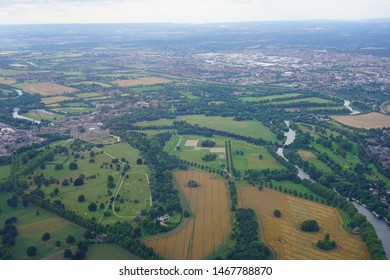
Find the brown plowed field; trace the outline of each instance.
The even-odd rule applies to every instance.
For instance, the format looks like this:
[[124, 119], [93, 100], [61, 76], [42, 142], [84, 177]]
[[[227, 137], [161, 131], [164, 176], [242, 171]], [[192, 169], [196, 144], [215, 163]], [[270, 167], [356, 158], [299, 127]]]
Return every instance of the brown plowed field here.
[[[347, 259], [369, 259], [369, 255], [364, 243], [359, 236], [354, 236], [347, 233], [342, 227], [343, 223], [337, 209], [281, 193], [273, 190], [265, 189], [260, 191], [256, 188], [249, 187], [247, 188], [239, 189], [239, 206], [245, 208], [250, 208], [254, 209], [258, 216], [260, 221], [259, 225], [262, 238], [273, 249], [276, 254], [277, 259], [310, 260], [315, 260], [319, 259], [323, 260], [332, 259], [340, 260]], [[329, 252], [323, 251], [317, 248], [315, 244], [318, 240], [323, 239], [325, 233], [329, 233], [332, 240], [336, 241], [338, 248]], [[307, 233], [300, 230], [299, 228], [302, 222], [309, 219], [316, 219], [320, 227], [320, 231], [316, 233]], [[282, 214], [282, 218], [277, 218], [273, 216], [273, 211], [278, 208]]]
[[368, 129], [377, 128], [390, 127], [390, 116], [383, 114], [375, 112], [374, 112], [366, 114], [360, 115], [337, 116], [332, 116], [332, 118], [341, 123], [348, 126], [359, 128], [363, 128]]
[[[227, 189], [223, 180], [214, 178], [214, 175], [204, 172], [192, 170], [190, 171], [182, 171], [174, 173], [174, 178], [190, 209], [193, 215], [189, 218], [186, 218], [183, 224], [176, 230], [166, 235], [148, 240], [145, 243], [166, 259], [176, 259], [180, 260], [191, 259], [201, 259], [212, 254], [215, 251], [228, 239], [231, 228], [230, 221], [230, 216], [229, 201], [227, 193]], [[196, 188], [187, 187], [188, 180], [194, 180], [201, 185]]]
[[146, 78], [142, 78], [127, 80], [115, 80], [114, 83], [122, 87], [136, 86], [145, 85], [153, 85], [160, 84], [169, 83], [172, 81], [170, 80], [161, 78], [151, 77], [144, 77]]

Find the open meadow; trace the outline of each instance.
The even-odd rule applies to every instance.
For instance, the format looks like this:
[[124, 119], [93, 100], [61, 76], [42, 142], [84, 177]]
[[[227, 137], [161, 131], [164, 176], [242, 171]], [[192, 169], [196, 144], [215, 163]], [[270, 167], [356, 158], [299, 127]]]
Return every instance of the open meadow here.
[[321, 161], [319, 160], [318, 159], [316, 154], [310, 151], [306, 150], [298, 150], [298, 155], [300, 156], [302, 160], [306, 161], [314, 165], [317, 169], [330, 173], [332, 172], [331, 168]]
[[[257, 188], [250, 187], [238, 189], [239, 205], [241, 207], [254, 209], [260, 221], [259, 228], [262, 238], [272, 249], [276, 254], [276, 259], [307, 260], [324, 260], [365, 259], [369, 259], [369, 254], [363, 242], [360, 237], [348, 234], [343, 228], [343, 221], [337, 209], [327, 206], [268, 189], [264, 189], [260, 192]], [[332, 240], [336, 240], [337, 248], [331, 251], [322, 251], [315, 246], [316, 242], [323, 239], [325, 233], [329, 233]], [[314, 219], [319, 223], [320, 231], [313, 233], [308, 233], [300, 230], [300, 226], [302, 222], [310, 219]], [[273, 214], [275, 209], [281, 210], [282, 217], [276, 218]]]
[[265, 126], [261, 122], [253, 120], [243, 121], [236, 121], [231, 117], [210, 116], [200, 115], [185, 115], [187, 116], [182, 116], [176, 119], [164, 119], [153, 121], [139, 123], [135, 124], [142, 127], [148, 126], [152, 126], [171, 125], [176, 120], [183, 120], [188, 122], [192, 124], [197, 124], [201, 126], [237, 134], [248, 137], [257, 138], [261, 138], [265, 140], [272, 141], [276, 141], [276, 136]]
[[[58, 183], [41, 188], [53, 200], [58, 199], [68, 208], [73, 210], [80, 215], [92, 217], [105, 223], [114, 223], [119, 220], [123, 221], [123, 219], [130, 220], [139, 215], [142, 209], [149, 209], [150, 203], [149, 180], [148, 182], [149, 171], [146, 165], [137, 165], [136, 162], [139, 157], [139, 152], [126, 143], [116, 143], [118, 144], [106, 145], [101, 149], [96, 147], [91, 150], [95, 155], [92, 157], [89, 150], [77, 152], [74, 156], [56, 155], [53, 162], [46, 162], [46, 167], [43, 169], [38, 168], [37, 173], [42, 174], [46, 179], [54, 178]], [[121, 176], [117, 168], [123, 166], [122, 158], [129, 163], [131, 167], [126, 173], [125, 177]], [[81, 176], [84, 176], [84, 184], [80, 186], [74, 186], [73, 181]], [[116, 197], [113, 210], [106, 208], [110, 201], [111, 197]], [[115, 186], [108, 188], [108, 175], [113, 176]], [[79, 167], [75, 170], [70, 170], [68, 165], [72, 162], [76, 162]], [[90, 211], [88, 207], [90, 203], [94, 203], [98, 206], [96, 211]], [[35, 188], [34, 177], [30, 175], [30, 181], [32, 185], [32, 189]], [[56, 164], [63, 164], [63, 169], [59, 170], [55, 170]], [[79, 195], [84, 195], [85, 201], [79, 202]], [[63, 186], [64, 180], [68, 180], [69, 185]], [[119, 160], [118, 164], [111, 163], [115, 159]], [[55, 189], [58, 189], [58, 193], [54, 195]], [[74, 157], [78, 154], [77, 159]]]
[[1, 166], [0, 167], [0, 180], [3, 179], [7, 178], [10, 174], [10, 165], [3, 165]]
[[[283, 168], [271, 155], [266, 148], [250, 144], [246, 142], [219, 136], [212, 137], [208, 137], [193, 135], [174, 135], [166, 144], [164, 148], [169, 154], [176, 155], [180, 158], [188, 161], [218, 169], [221, 168], [222, 164], [226, 166], [226, 156], [225, 141], [230, 140], [232, 149], [232, 156], [234, 167], [238, 170], [244, 171], [250, 169], [281, 169]], [[217, 144], [211, 148], [202, 147], [201, 143], [206, 140], [214, 141]], [[215, 160], [207, 161], [201, 158], [208, 154], [216, 154], [217, 156]]]
[[242, 101], [247, 102], [253, 102], [270, 101], [280, 99], [294, 98], [302, 95], [303, 94], [295, 93], [290, 93], [286, 94], [271, 95], [265, 96], [248, 96], [241, 98]]
[[[11, 217], [16, 217], [17, 221], [15, 225], [19, 233], [16, 239], [15, 245], [11, 247], [12, 249], [13, 259], [17, 259], [21, 260], [26, 259], [30, 259], [26, 255], [26, 250], [29, 246], [33, 246], [37, 247], [37, 255], [31, 259], [43, 259], [53, 254], [59, 253], [62, 255], [64, 249], [74, 246], [72, 245], [66, 244], [65, 240], [68, 235], [71, 235], [75, 237], [77, 241], [84, 240], [83, 236], [85, 229], [32, 204], [29, 204], [26, 208], [22, 206], [20, 200], [17, 208], [10, 208], [6, 206], [6, 200], [10, 198], [12, 194], [6, 193], [0, 193], [0, 203], [1, 207], [0, 218], [0, 223], [3, 227], [5, 220]], [[42, 241], [41, 238], [45, 232], [49, 232], [51, 236], [51, 239], [47, 241]], [[54, 244], [57, 240], [61, 241], [61, 245], [58, 247]]]
[[[205, 258], [220, 248], [228, 239], [231, 230], [230, 219], [229, 202], [226, 185], [224, 181], [209, 173], [192, 170], [180, 171], [174, 173], [174, 179], [180, 192], [183, 196], [183, 200], [192, 214], [190, 217], [184, 219], [184, 223], [172, 232], [153, 238], [143, 241], [149, 246], [166, 259], [174, 259], [181, 260], [192, 259], [196, 260]], [[200, 186], [193, 188], [187, 186], [188, 180], [195, 180]]]

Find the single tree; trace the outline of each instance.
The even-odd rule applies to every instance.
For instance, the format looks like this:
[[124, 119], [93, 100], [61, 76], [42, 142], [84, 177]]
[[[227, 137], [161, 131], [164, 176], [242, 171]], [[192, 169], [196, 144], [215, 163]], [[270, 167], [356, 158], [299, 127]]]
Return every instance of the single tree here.
[[37, 251], [37, 248], [35, 246], [31, 246], [27, 248], [26, 253], [28, 257], [32, 257], [36, 255]]
[[72, 170], [77, 170], [78, 168], [78, 167], [77, 163], [73, 162], [72, 161], [69, 165], [69, 169]]
[[69, 249], [65, 249], [63, 255], [64, 258], [70, 258], [72, 255], [72, 251]]
[[47, 232], [43, 234], [41, 238], [43, 241], [46, 241], [50, 240], [51, 237], [49, 232]]
[[79, 202], [81, 203], [85, 201], [85, 197], [82, 193], [82, 195], [79, 195], [78, 199], [78, 203]]
[[282, 216], [280, 215], [282, 215], [280, 210], [276, 209], [275, 208], [273, 215], [274, 213], [274, 216], [278, 218]]
[[84, 252], [87, 252], [88, 251], [88, 247], [86, 242], [84, 241], [79, 241], [77, 244], [78, 249]]
[[93, 212], [97, 210], [97, 206], [96, 203], [93, 202], [89, 204], [88, 209], [89, 211]]
[[68, 235], [68, 237], [66, 239], [66, 243], [69, 244], [74, 244], [76, 240], [75, 237], [71, 236], [73, 235]]

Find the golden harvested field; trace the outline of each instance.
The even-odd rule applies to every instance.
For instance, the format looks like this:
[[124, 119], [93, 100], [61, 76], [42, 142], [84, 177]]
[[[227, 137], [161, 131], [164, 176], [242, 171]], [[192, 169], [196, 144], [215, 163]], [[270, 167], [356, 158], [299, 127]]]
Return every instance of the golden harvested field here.
[[390, 127], [390, 116], [375, 112], [374, 112], [362, 115], [335, 116], [332, 116], [332, 118], [341, 123], [348, 126], [359, 128], [363, 128], [367, 129], [376, 128]]
[[[273, 249], [276, 254], [277, 259], [310, 260], [322, 260], [333, 259], [337, 260], [350, 259], [369, 259], [369, 255], [364, 243], [359, 236], [354, 236], [347, 233], [343, 228], [343, 222], [337, 210], [337, 209], [302, 199], [272, 190], [266, 189], [259, 191], [257, 188], [249, 187], [239, 189], [239, 206], [241, 207], [254, 209], [258, 216], [260, 221], [259, 226], [262, 239]], [[323, 239], [325, 233], [329, 233], [332, 240], [336, 241], [338, 247], [332, 251], [323, 251], [317, 248], [315, 244], [318, 240]], [[318, 222], [321, 231], [314, 233], [307, 233], [300, 230], [299, 228], [303, 220], [314, 219]], [[282, 214], [282, 218], [277, 218], [273, 216], [273, 211], [278, 208]]]
[[170, 80], [161, 78], [151, 77], [144, 77], [146, 78], [142, 78], [127, 80], [115, 80], [114, 83], [119, 86], [126, 87], [132, 86], [149, 85], [153, 85], [160, 84], [169, 83], [172, 81]]
[[43, 96], [61, 95], [65, 93], [72, 93], [76, 91], [77, 91], [77, 89], [53, 83], [22, 83], [24, 84], [19, 84], [22, 89], [22, 90], [27, 92], [33, 94], [37, 93]]
[[16, 83], [16, 80], [12, 78], [8, 78], [0, 77], [0, 84], [10, 85]]
[[297, 152], [300, 157], [304, 160], [313, 160], [317, 159], [317, 157], [313, 152], [304, 150], [298, 150]]
[[[176, 259], [180, 260], [193, 259], [202, 259], [210, 255], [228, 240], [229, 234], [231, 229], [230, 220], [230, 213], [227, 189], [223, 180], [217, 179], [212, 175], [205, 172], [192, 170], [188, 171], [174, 172], [174, 178], [189, 207], [193, 215], [185, 220], [183, 224], [176, 230], [163, 236], [147, 240], [145, 243], [166, 259]], [[191, 188], [187, 186], [187, 182], [192, 179], [201, 185], [196, 188]]]

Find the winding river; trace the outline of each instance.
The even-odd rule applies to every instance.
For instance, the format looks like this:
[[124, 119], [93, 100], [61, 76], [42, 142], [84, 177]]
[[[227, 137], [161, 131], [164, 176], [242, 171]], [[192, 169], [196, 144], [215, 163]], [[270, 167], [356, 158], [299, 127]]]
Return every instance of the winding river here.
[[[277, 154], [284, 158], [287, 162], [288, 160], [284, 155], [283, 150], [284, 150], [284, 146], [291, 145], [289, 144], [293, 143], [296, 137], [296, 132], [290, 127], [290, 123], [289, 121], [285, 121], [285, 122], [289, 129], [288, 131], [284, 133], [285, 137], [287, 137], [287, 138], [283, 146], [283, 147], [279, 147], [277, 151]], [[303, 180], [303, 179], [307, 179], [313, 182], [315, 181], [313, 180], [312, 180], [309, 174], [308, 174], [301, 168], [296, 165], [295, 166], [298, 171], [298, 177]]]
[[[13, 115], [12, 113], [13, 118], [17, 119], [21, 119], [30, 121], [34, 123], [39, 124], [41, 123], [41, 121], [32, 119], [21, 115], [19, 115], [19, 108], [17, 107], [15, 107], [13, 111]], [[16, 89], [17, 94], [18, 92], [18, 97], [23, 95], [24, 94], [22, 90], [18, 89]]]
[[[359, 213], [363, 214], [367, 219], [374, 227], [377, 234], [379, 238], [382, 242], [384, 249], [388, 259], [390, 259], [390, 230], [386, 222], [377, 218], [367, 209], [361, 205], [357, 204], [358, 203], [353, 203], [357, 209]], [[283, 147], [278, 148], [277, 153], [287, 161], [289, 160], [283, 154], [284, 147], [293, 143], [296, 137], [296, 131], [291, 129], [289, 120], [285, 122], [289, 129], [288, 131], [284, 133], [287, 138]], [[313, 182], [315, 181], [302, 169], [295, 165], [298, 171], [298, 177], [302, 179], [307, 179]], [[356, 111], [351, 108], [352, 114], [357, 114], [361, 112]]]
[[358, 111], [353, 109], [350, 105], [351, 103], [352, 102], [348, 100], [344, 100], [344, 107], [345, 107], [351, 112], [350, 115], [354, 115], [362, 113]]

